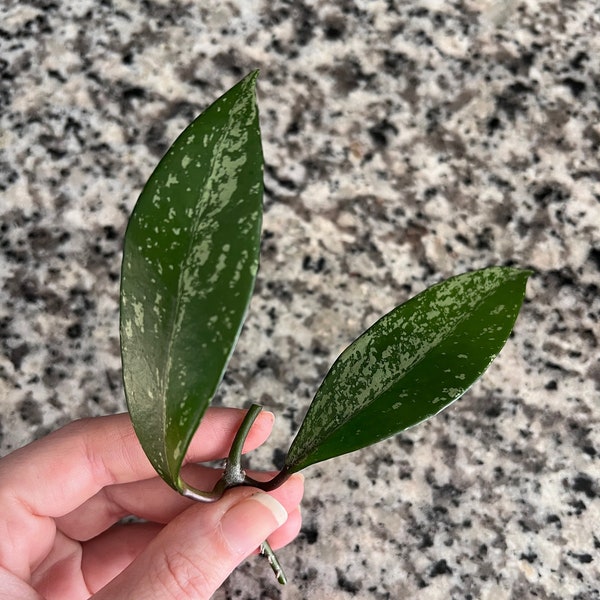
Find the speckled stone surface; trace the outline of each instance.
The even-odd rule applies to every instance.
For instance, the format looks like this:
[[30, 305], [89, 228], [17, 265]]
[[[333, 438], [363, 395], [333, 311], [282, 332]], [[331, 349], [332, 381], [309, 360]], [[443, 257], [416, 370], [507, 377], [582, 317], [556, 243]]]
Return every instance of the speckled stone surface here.
[[367, 450], [308, 469], [303, 531], [295, 543], [278, 553], [292, 581], [278, 588], [268, 567], [253, 558], [236, 571], [215, 598], [540, 599], [600, 599], [600, 298], [600, 12], [596, 0], [566, 2], [467, 0], [297, 2], [245, 0], [226, 2], [94, 0], [4, 0], [0, 9], [0, 437], [3, 454], [75, 418], [124, 410], [118, 343], [118, 289], [121, 245], [127, 218], [145, 179], [176, 134], [201, 110], [248, 71], [260, 67], [259, 98], [267, 169], [262, 263], [251, 313], [216, 401], [236, 407], [258, 400], [279, 416], [271, 442], [251, 458], [255, 467], [278, 465], [322, 376], [342, 348], [382, 313], [443, 277], [492, 264], [514, 264], [535, 269], [514, 335], [485, 377], [458, 403], [433, 420]]

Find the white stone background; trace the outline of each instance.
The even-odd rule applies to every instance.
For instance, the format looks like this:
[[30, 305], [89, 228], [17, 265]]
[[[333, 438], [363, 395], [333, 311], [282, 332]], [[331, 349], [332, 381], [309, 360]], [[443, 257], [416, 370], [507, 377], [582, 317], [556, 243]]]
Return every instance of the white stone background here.
[[250, 559], [233, 574], [214, 598], [549, 599], [600, 599], [599, 401], [600, 163], [600, 10], [594, 0], [566, 2], [473, 0], [245, 2], [4, 0], [0, 10], [0, 442], [4, 454], [78, 417], [124, 411], [118, 336], [118, 288], [121, 244], [127, 219], [144, 182], [168, 145], [193, 117], [248, 71], [260, 68], [259, 97], [266, 169], [264, 239], [261, 269], [248, 320], [216, 401], [234, 407], [258, 400], [279, 416], [270, 443], [252, 456], [251, 465], [265, 469], [280, 461], [323, 375], [340, 351], [379, 315], [443, 277], [496, 263], [533, 268], [526, 301], [512, 338], [488, 372], [459, 402], [431, 421], [373, 447], [308, 469], [302, 534], [279, 554], [291, 581], [280, 589], [266, 565]]

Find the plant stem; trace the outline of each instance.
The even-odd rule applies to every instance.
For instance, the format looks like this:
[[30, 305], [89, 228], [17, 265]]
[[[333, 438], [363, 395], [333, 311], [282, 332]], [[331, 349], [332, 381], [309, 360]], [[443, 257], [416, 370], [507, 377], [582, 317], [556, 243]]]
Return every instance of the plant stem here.
[[273, 479], [266, 481], [259, 481], [252, 478], [247, 475], [244, 478], [244, 485], [255, 487], [267, 492], [275, 489], [281, 486], [293, 474], [288, 471], [287, 467], [284, 467]]
[[282, 585], [287, 585], [287, 578], [280, 563], [272, 549], [267, 541], [264, 541], [260, 546], [260, 554], [266, 557], [278, 581]]
[[200, 490], [191, 486], [184, 481], [181, 481], [181, 486], [179, 491], [184, 497], [201, 502], [215, 502], [221, 498], [226, 488], [225, 484], [222, 478], [221, 478], [214, 487], [212, 491], [208, 492]]
[[[272, 480], [268, 482], [259, 482], [247, 477], [241, 465], [241, 459], [244, 443], [253, 424], [262, 409], [259, 405], [253, 404], [249, 409], [237, 432], [231, 447], [227, 461], [225, 472], [221, 480], [227, 488], [248, 485], [268, 491], [263, 486], [271, 483], [281, 475], [281, 473]], [[287, 584], [287, 579], [283, 570], [275, 554], [266, 539], [260, 546], [260, 554], [266, 557], [279, 583], [283, 585]], [[275, 489], [276, 486], [269, 489]]]
[[266, 492], [274, 490], [287, 481], [291, 474], [286, 467], [272, 479], [268, 481], [259, 481], [248, 476], [242, 468], [241, 459], [243, 447], [248, 434], [262, 407], [253, 403], [248, 410], [237, 432], [231, 447], [226, 463], [225, 472], [221, 478], [210, 492], [199, 490], [182, 481], [180, 491], [183, 496], [200, 502], [213, 502], [221, 498], [225, 490], [233, 487], [244, 486], [255, 487]]
[[[226, 463], [225, 472], [221, 478], [210, 492], [201, 491], [181, 481], [180, 493], [186, 497], [200, 502], [213, 502], [221, 498], [226, 490], [233, 487], [246, 486], [256, 487], [264, 491], [270, 491], [282, 485], [291, 475], [285, 468], [270, 481], [263, 482], [255, 480], [246, 475], [241, 464], [241, 459], [244, 443], [255, 420], [262, 409], [259, 405], [253, 404], [248, 410], [234, 438]], [[260, 554], [266, 557], [279, 583], [285, 585], [287, 581], [284, 571], [269, 543], [265, 540], [260, 546]]]
[[223, 478], [227, 488], [245, 484], [245, 474], [241, 465], [241, 460], [242, 452], [245, 441], [254, 422], [262, 409], [262, 407], [256, 404], [252, 404], [248, 410], [237, 432], [233, 442], [227, 460]]

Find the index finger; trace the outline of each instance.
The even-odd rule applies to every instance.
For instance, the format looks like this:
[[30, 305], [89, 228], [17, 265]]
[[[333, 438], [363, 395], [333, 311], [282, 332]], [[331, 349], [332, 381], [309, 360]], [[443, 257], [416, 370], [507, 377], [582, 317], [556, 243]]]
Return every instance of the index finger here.
[[[152, 478], [156, 473], [140, 446], [127, 413], [76, 421], [51, 434], [16, 451], [0, 460], [0, 505], [9, 497], [28, 507], [30, 515], [58, 517], [69, 513], [106, 486]], [[208, 408], [186, 456], [187, 462], [201, 462], [225, 457], [246, 411], [226, 408]], [[274, 418], [271, 412], [261, 412], [253, 426], [243, 449], [250, 450], [264, 442], [271, 430]]]

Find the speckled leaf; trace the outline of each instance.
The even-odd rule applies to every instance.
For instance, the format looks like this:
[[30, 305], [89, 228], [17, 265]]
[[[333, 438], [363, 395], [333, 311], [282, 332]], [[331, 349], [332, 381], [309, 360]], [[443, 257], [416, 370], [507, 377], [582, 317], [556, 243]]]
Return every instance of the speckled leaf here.
[[286, 461], [287, 471], [295, 472], [317, 462], [359, 449], [395, 434], [432, 416], [460, 397], [486, 369], [507, 340], [522, 304], [529, 272], [511, 268], [494, 267], [451, 278], [428, 289], [384, 316], [362, 335], [341, 354], [325, 378], [289, 451]]
[[148, 457], [161, 477], [177, 490], [182, 488], [179, 472], [186, 450], [219, 383], [238, 336], [246, 313], [257, 272], [262, 214], [263, 164], [255, 90], [257, 71], [247, 76], [200, 115], [178, 138], [158, 165], [144, 188], [131, 216], [126, 233], [122, 268], [120, 333], [124, 380], [127, 402], [136, 433]]

